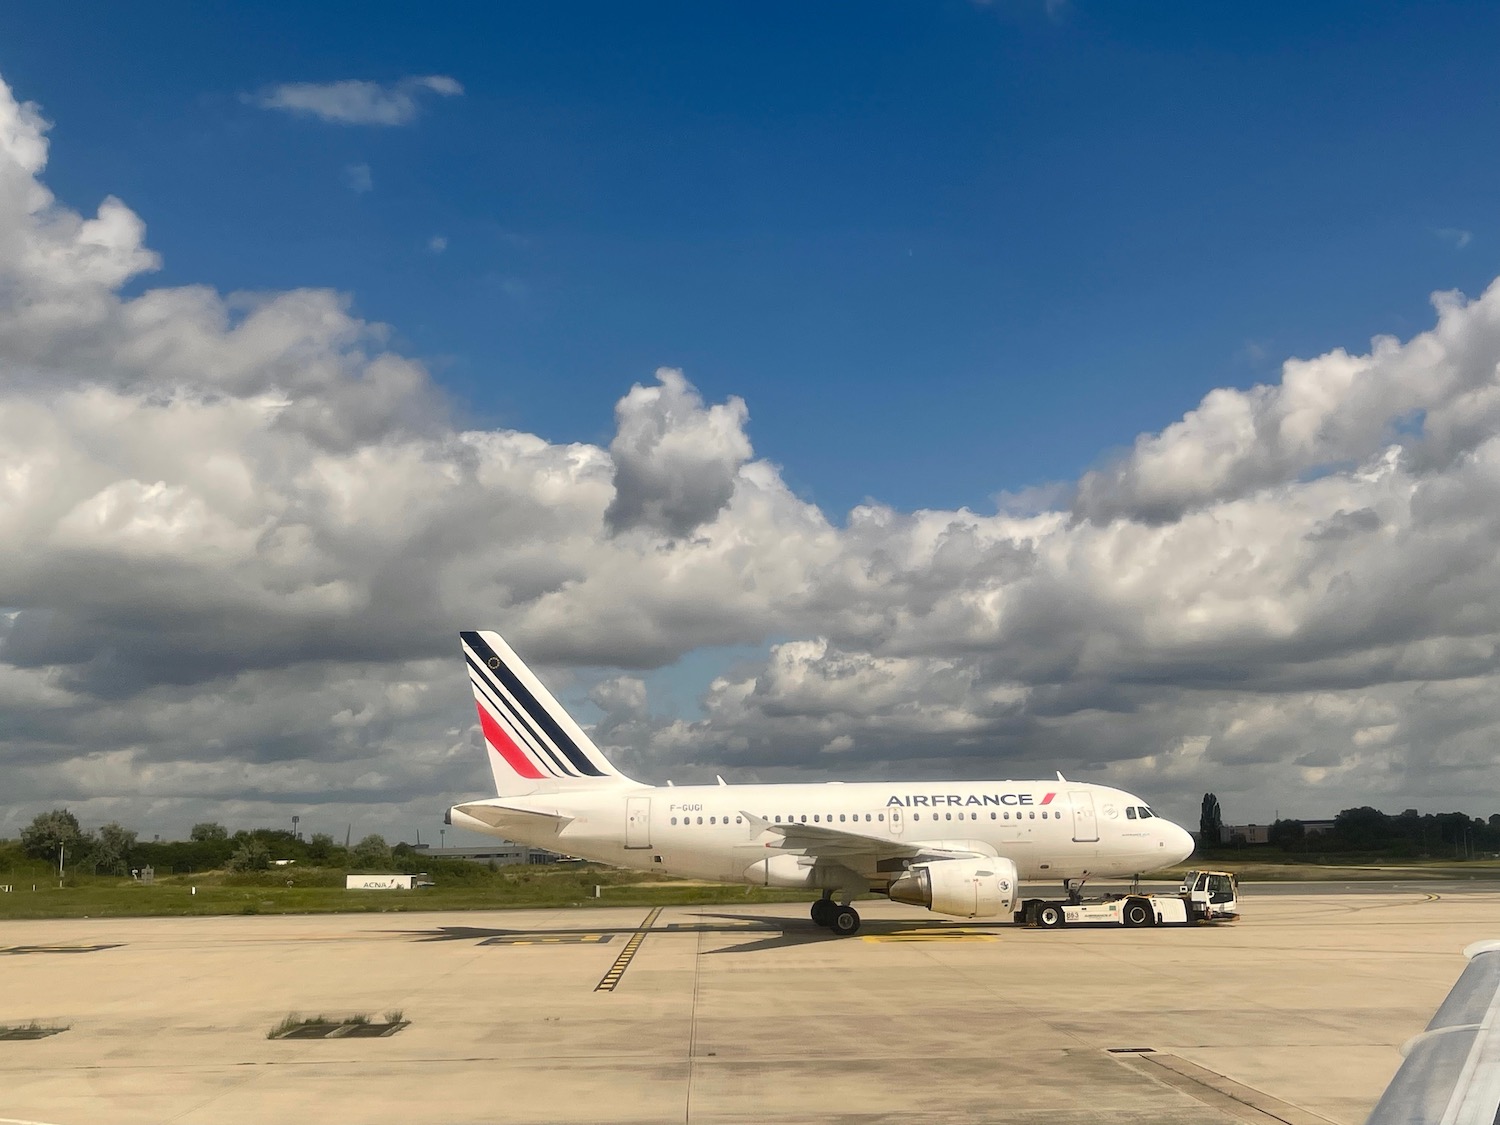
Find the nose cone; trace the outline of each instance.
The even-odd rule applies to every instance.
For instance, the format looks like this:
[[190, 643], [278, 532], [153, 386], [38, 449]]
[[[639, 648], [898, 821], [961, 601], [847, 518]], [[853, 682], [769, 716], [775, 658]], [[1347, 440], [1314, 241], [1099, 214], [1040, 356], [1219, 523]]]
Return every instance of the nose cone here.
[[1195, 850], [1195, 841], [1189, 832], [1174, 823], [1166, 822], [1162, 826], [1166, 831], [1165, 849], [1171, 857], [1171, 863], [1179, 863], [1189, 858]]

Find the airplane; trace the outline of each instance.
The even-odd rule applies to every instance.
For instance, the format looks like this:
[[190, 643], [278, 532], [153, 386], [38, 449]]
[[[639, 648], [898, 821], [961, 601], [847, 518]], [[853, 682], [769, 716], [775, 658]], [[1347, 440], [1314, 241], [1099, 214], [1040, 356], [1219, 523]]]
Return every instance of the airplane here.
[[1189, 832], [1152, 812], [1146, 800], [1105, 785], [1053, 781], [795, 783], [653, 787], [619, 772], [500, 636], [493, 631], [463, 631], [461, 642], [497, 795], [452, 806], [449, 824], [616, 866], [689, 878], [822, 892], [811, 908], [812, 921], [839, 936], [853, 935], [861, 924], [852, 899], [871, 892], [955, 918], [1010, 918], [1027, 909], [1019, 897], [1021, 882], [1060, 882], [1069, 901], [1077, 902], [1084, 879], [1135, 876], [1185, 860], [1195, 847]]

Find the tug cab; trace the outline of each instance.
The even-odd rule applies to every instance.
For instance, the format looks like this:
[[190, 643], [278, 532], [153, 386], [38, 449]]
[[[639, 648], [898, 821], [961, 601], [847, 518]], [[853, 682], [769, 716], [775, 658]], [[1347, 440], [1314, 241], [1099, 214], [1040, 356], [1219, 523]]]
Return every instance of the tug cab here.
[[1185, 874], [1178, 893], [1188, 899], [1192, 916], [1204, 920], [1232, 920], [1239, 915], [1237, 877], [1231, 873], [1216, 871], [1190, 871]]

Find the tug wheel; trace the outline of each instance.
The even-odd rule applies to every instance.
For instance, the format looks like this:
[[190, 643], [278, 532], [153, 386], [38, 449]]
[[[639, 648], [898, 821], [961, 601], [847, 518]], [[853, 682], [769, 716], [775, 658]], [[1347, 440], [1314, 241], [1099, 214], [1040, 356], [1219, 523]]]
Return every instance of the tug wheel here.
[[1066, 915], [1062, 904], [1054, 902], [1044, 902], [1039, 905], [1036, 911], [1037, 924], [1043, 928], [1060, 928], [1066, 924]]

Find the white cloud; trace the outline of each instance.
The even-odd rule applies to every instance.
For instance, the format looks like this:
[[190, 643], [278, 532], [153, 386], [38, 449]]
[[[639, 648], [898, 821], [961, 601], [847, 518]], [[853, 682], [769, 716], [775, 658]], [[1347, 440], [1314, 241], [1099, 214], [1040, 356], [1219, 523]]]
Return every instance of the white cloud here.
[[663, 368], [657, 372], [657, 386], [635, 386], [616, 408], [617, 433], [609, 449], [615, 472], [615, 495], [605, 518], [616, 532], [640, 526], [682, 537], [717, 516], [732, 499], [741, 467], [751, 458], [751, 447], [743, 427], [749, 415], [741, 399], [733, 398], [726, 404], [707, 408], [679, 370]]
[[451, 77], [435, 75], [405, 78], [386, 84], [361, 80], [344, 80], [325, 83], [289, 83], [270, 87], [253, 95], [246, 95], [244, 100], [261, 108], [279, 110], [335, 124], [396, 126], [408, 124], [417, 118], [422, 95], [455, 96], [463, 94], [462, 85]]
[[1472, 232], [1467, 230], [1452, 228], [1441, 228], [1434, 232], [1440, 239], [1452, 245], [1456, 249], [1464, 249], [1472, 240]]
[[[837, 767], [846, 776], [1084, 776], [1124, 782], [1189, 820], [1204, 788], [1218, 791], [1230, 818], [1329, 811], [1354, 803], [1500, 809], [1492, 762], [1500, 704], [1500, 285], [1473, 300], [1439, 295], [1436, 326], [1410, 340], [1287, 362], [1278, 384], [1210, 392], [1196, 410], [1077, 484], [1009, 498], [994, 514], [862, 506], [837, 523], [789, 491], [777, 467], [755, 457], [741, 400], [707, 403], [682, 373], [666, 368], [622, 397], [608, 447], [463, 425], [417, 363], [386, 350], [384, 330], [350, 316], [347, 298], [320, 289], [229, 297], [200, 286], [143, 290], [125, 283], [156, 266], [137, 216], [111, 198], [89, 219], [58, 205], [39, 180], [48, 152], [41, 116], [0, 89], [0, 543], [0, 705], [1, 833], [56, 803], [166, 831], [214, 816], [411, 817], [487, 786], [452, 634], [461, 627], [496, 626], [566, 694], [574, 668], [613, 669], [589, 690], [600, 739], [647, 777], [793, 777]], [[701, 646], [765, 646], [708, 684], [698, 717], [654, 713], [640, 670], [669, 664]]]
[[428, 240], [427, 247], [429, 251], [435, 254], [441, 254], [448, 248], [448, 241], [447, 237], [440, 235], [434, 235]]

